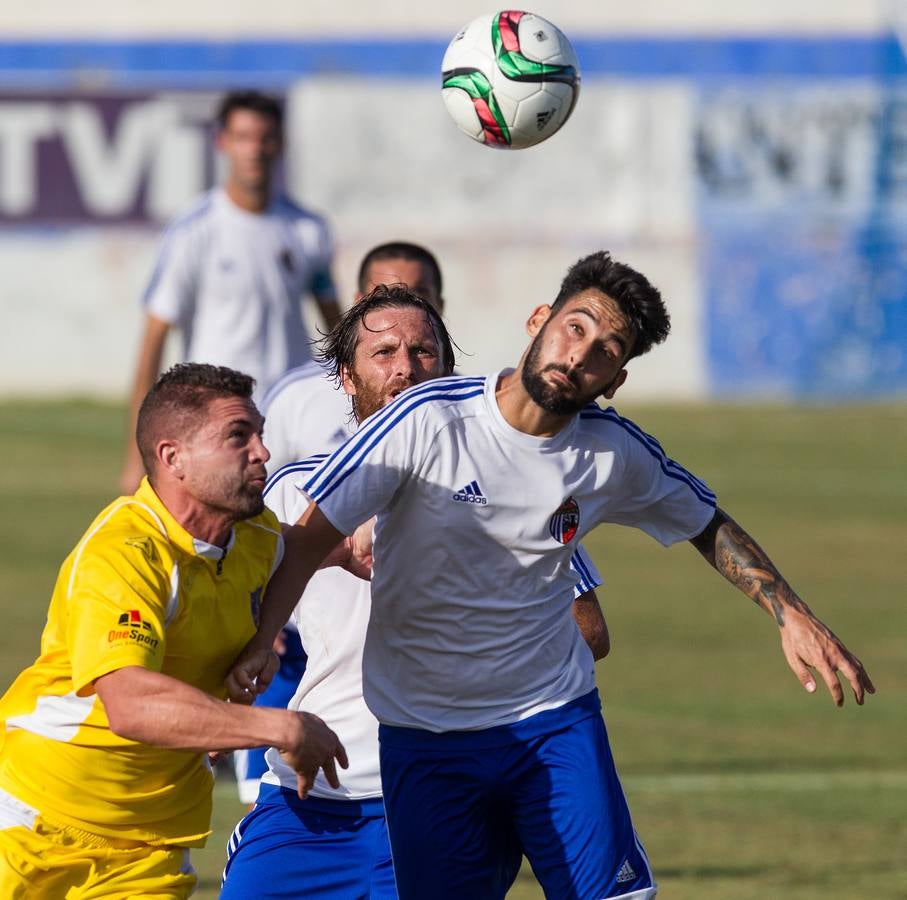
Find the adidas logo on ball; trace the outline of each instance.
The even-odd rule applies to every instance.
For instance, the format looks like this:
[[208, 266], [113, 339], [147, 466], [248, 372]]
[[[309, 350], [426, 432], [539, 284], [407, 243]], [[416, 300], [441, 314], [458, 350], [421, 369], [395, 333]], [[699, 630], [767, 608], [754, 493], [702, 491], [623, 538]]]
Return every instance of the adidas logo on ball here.
[[506, 10], [476, 18], [457, 34], [445, 52], [442, 62], [442, 96], [448, 112], [458, 127], [473, 139], [489, 147], [508, 149], [526, 148], [548, 139], [568, 120], [576, 102], [580, 85], [578, 58], [567, 37], [552, 24], [540, 16], [517, 10]]
[[539, 131], [543, 130], [555, 114], [556, 110], [550, 109], [536, 114], [536, 122], [537, 130]]

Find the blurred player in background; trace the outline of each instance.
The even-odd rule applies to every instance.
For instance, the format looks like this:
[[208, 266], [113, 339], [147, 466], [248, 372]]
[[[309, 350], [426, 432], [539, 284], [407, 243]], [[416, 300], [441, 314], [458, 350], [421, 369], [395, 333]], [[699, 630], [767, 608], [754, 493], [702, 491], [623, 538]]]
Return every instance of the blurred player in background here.
[[[352, 897], [376, 899], [397, 897], [384, 815], [378, 757], [378, 724], [362, 697], [362, 653], [371, 607], [369, 582], [334, 567], [315, 574], [293, 614], [310, 658], [307, 670], [289, 706], [319, 712], [332, 724], [350, 755], [350, 766], [339, 789], [320, 779], [304, 802], [298, 799], [296, 775], [273, 749], [267, 752], [268, 770], [263, 777], [256, 806], [238, 825], [229, 844], [222, 900], [300, 896], [342, 900]], [[454, 347], [435, 307], [402, 286], [380, 286], [350, 310], [325, 341], [321, 379], [326, 371], [337, 380], [357, 423], [369, 417], [410, 387], [452, 373]], [[601, 579], [582, 549], [574, 555], [576, 587], [573, 613], [598, 658], [608, 652], [607, 630], [594, 590]], [[284, 467], [269, 479], [264, 499], [281, 521], [296, 521], [310, 503], [300, 486], [326, 457], [323, 453]], [[307, 418], [292, 422], [302, 433], [308, 429]]]
[[[267, 418], [267, 442], [271, 457], [269, 471], [274, 472], [285, 464], [306, 458], [314, 453], [331, 451], [357, 428], [348, 397], [320, 362], [311, 361], [288, 372], [272, 385], [262, 400], [262, 410]], [[437, 259], [427, 248], [409, 242], [395, 241], [376, 246], [365, 255], [360, 265], [354, 303], [380, 284], [402, 284], [430, 304], [443, 316], [442, 275]]]
[[[655, 439], [595, 399], [612, 398], [627, 378], [626, 363], [667, 338], [670, 321], [661, 296], [644, 276], [601, 252], [582, 259], [569, 270], [553, 303], [537, 306], [526, 323], [531, 340], [517, 367], [484, 377], [447, 378], [414, 388], [373, 416], [303, 484], [311, 501], [296, 527], [287, 530], [287, 564], [268, 589], [259, 633], [230, 677], [233, 690], [249, 689], [300, 590], [337, 541], [376, 514], [372, 608], [363, 660], [364, 699], [378, 719], [383, 795], [401, 898], [503, 898], [525, 853], [547, 897], [648, 899], [657, 892], [648, 861], [634, 830], [608, 745], [587, 647], [563, 614], [570, 597], [566, 563], [578, 541], [599, 523], [638, 527], [665, 545], [689, 540], [722, 575], [775, 618], [787, 662], [808, 692], [816, 691], [815, 668], [840, 706], [844, 696], [838, 673], [847, 679], [859, 704], [874, 688], [862, 665], [799, 598], [752, 537], [721, 509], [705, 484], [668, 457]], [[481, 505], [459, 502], [466, 486], [488, 501]]]
[[[285, 464], [306, 459], [314, 454], [331, 452], [356, 430], [358, 423], [348, 396], [321, 361], [312, 360], [289, 371], [270, 387], [262, 401], [262, 411], [267, 419], [266, 441], [271, 458], [267, 468], [274, 473]], [[442, 276], [439, 264], [433, 254], [425, 248], [409, 242], [396, 241], [378, 245], [367, 252], [360, 264], [354, 303], [380, 284], [404, 284], [443, 315]], [[280, 668], [265, 692], [256, 699], [256, 704], [285, 708], [295, 693], [306, 666], [306, 655], [295, 621], [291, 619], [282, 630], [274, 647], [280, 659]], [[263, 749], [257, 748], [232, 754], [240, 799], [251, 806], [258, 794], [260, 777], [268, 770]]]
[[[258, 399], [285, 372], [311, 358], [310, 338], [303, 320], [302, 302], [306, 295], [313, 296], [329, 328], [340, 315], [331, 270], [333, 245], [325, 220], [272, 191], [273, 174], [283, 148], [283, 111], [277, 99], [251, 91], [227, 94], [219, 107], [217, 147], [227, 164], [225, 183], [203, 194], [188, 211], [167, 226], [143, 300], [145, 321], [130, 403], [130, 420], [133, 425], [138, 406], [158, 375], [166, 337], [173, 327], [182, 333], [181, 359], [230, 366], [256, 378]], [[128, 441], [120, 489], [132, 493], [141, 477], [141, 462], [132, 440]]]
[[338, 739], [319, 718], [303, 713], [224, 703], [224, 679], [235, 657], [255, 631], [256, 605], [284, 550], [279, 524], [261, 501], [268, 455], [261, 438], [262, 419], [251, 400], [253, 379], [227, 368], [185, 363], [160, 377], [139, 409], [137, 439], [148, 476], [133, 496], [121, 497], [101, 512], [62, 566], [52, 598], [38, 660], [18, 677], [0, 701], [0, 896], [7, 899], [77, 897], [188, 897], [197, 882], [189, 861], [189, 848], [203, 845], [210, 830], [213, 777], [204, 751], [275, 744], [305, 785], [323, 765], [330, 783], [337, 784], [334, 760], [346, 761]]

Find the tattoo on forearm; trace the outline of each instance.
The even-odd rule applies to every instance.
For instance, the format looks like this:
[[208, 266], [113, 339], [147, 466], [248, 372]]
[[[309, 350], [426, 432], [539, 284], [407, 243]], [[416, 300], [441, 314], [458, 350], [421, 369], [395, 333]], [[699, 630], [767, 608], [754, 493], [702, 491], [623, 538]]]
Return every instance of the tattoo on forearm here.
[[755, 540], [732, 519], [726, 518], [715, 531], [714, 554], [714, 565], [717, 570], [761, 607], [772, 613], [778, 625], [784, 627], [786, 612], [791, 609], [810, 614], [809, 608], [796, 594]]

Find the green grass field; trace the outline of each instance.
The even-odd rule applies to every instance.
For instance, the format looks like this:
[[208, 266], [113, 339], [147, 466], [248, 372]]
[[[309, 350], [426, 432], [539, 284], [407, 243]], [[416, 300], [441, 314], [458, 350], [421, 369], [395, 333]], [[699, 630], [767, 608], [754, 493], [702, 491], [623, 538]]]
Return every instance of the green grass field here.
[[[622, 410], [661, 439], [668, 452], [708, 480], [724, 506], [752, 531], [799, 592], [864, 661], [880, 692], [861, 709], [851, 702], [838, 711], [825, 693], [807, 696], [785, 665], [772, 621], [707, 568], [689, 545], [665, 550], [645, 536], [619, 528], [599, 529], [588, 543], [607, 581], [602, 596], [612, 634], [612, 653], [598, 671], [612, 745], [639, 831], [667, 900], [747, 900], [751, 898], [846, 900], [907, 898], [907, 687], [904, 558], [907, 547], [907, 406], [807, 408], [705, 406]], [[122, 409], [75, 401], [0, 404], [6, 463], [0, 470], [0, 577], [4, 586], [0, 678], [4, 686], [35, 657], [56, 568], [97, 511], [114, 496], [122, 441]], [[218, 784], [214, 837], [193, 859], [202, 879], [199, 898], [216, 897], [226, 838], [241, 811], [228, 782]], [[541, 895], [526, 869], [510, 895], [523, 900]]]

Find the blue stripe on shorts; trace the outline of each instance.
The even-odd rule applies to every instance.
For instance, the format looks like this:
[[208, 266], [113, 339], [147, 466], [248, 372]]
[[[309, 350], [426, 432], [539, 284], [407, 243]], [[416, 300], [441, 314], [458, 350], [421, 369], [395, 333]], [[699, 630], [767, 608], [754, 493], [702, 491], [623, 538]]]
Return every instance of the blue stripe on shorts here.
[[303, 897], [319, 900], [348, 900], [353, 897], [373, 900], [396, 900], [397, 895], [382, 800], [343, 801], [311, 797], [303, 801], [292, 791], [272, 785], [262, 784], [255, 808], [238, 824], [229, 844], [221, 900], [288, 900]]

